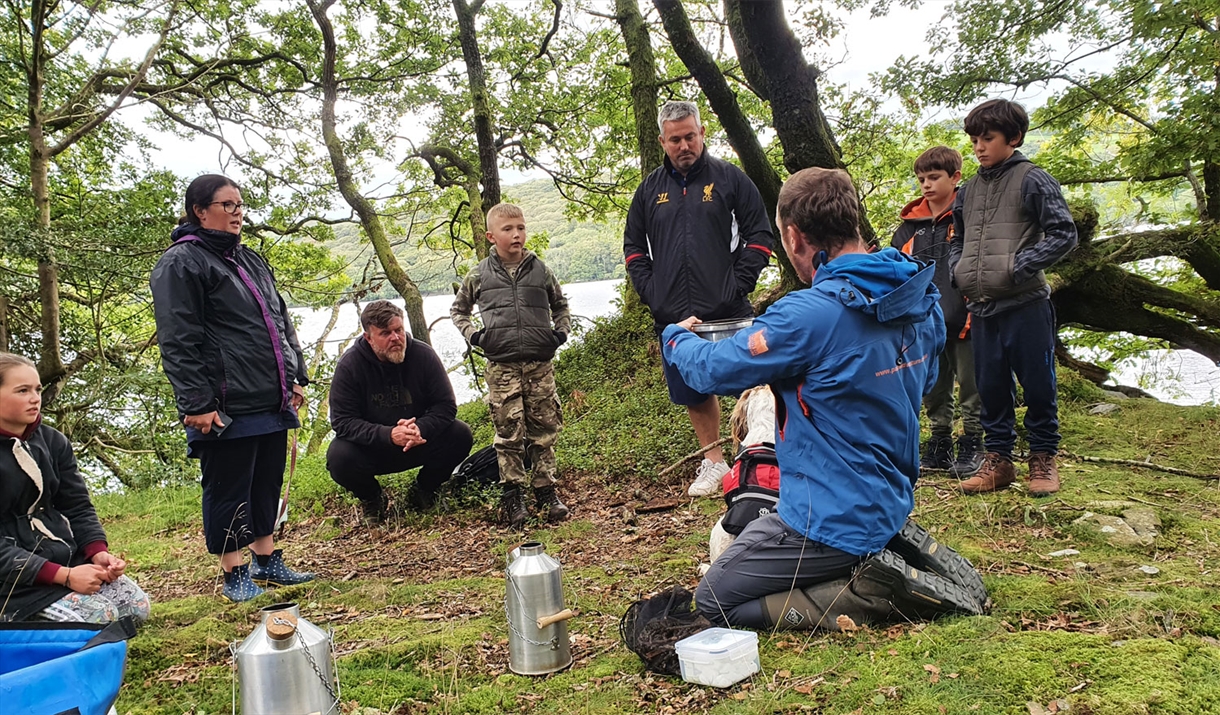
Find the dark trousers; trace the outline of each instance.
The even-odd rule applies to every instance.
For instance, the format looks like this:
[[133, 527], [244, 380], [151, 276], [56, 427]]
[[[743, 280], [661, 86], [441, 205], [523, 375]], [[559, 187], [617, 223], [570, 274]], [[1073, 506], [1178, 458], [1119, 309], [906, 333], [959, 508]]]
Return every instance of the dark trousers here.
[[454, 469], [470, 452], [473, 441], [470, 428], [460, 420], [455, 421], [440, 434], [428, 437], [426, 442], [405, 452], [396, 445], [364, 445], [337, 438], [330, 443], [327, 453], [327, 468], [333, 480], [362, 500], [374, 500], [380, 496], [382, 488], [376, 477], [422, 466], [416, 479], [419, 489], [433, 494], [451, 475]]
[[205, 541], [209, 553], [217, 555], [235, 551], [274, 531], [284, 473], [287, 445], [287, 430], [264, 435], [200, 442], [192, 447], [199, 455], [202, 478], [202, 504]]
[[985, 435], [986, 450], [1011, 458], [1016, 439], [1015, 423], [1016, 381], [1022, 386], [1027, 409], [1024, 422], [1031, 452], [1057, 453], [1060, 439], [1057, 414], [1057, 384], [1054, 353], [1055, 325], [1054, 311], [1050, 299], [1042, 299], [991, 317], [972, 316], [972, 329], [976, 384], [981, 400], [981, 420]]
[[761, 599], [772, 594], [802, 588], [849, 575], [862, 558], [811, 540], [787, 526], [777, 514], [772, 513], [754, 520], [713, 564], [696, 590], [696, 604], [700, 613], [718, 625], [764, 629], [769, 627]]

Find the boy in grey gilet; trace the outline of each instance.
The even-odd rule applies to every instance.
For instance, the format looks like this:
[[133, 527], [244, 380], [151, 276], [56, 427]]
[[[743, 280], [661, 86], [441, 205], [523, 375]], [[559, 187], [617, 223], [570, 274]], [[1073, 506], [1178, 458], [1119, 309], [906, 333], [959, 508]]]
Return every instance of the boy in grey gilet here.
[[[467, 274], [451, 308], [451, 320], [471, 345], [482, 349], [488, 361], [486, 376], [491, 417], [496, 430], [495, 444], [502, 488], [501, 510], [511, 529], [520, 530], [529, 516], [523, 494], [530, 482], [523, 465], [527, 453], [533, 469], [532, 485], [539, 513], [551, 523], [566, 519], [569, 509], [559, 500], [555, 487], [556, 468], [554, 446], [563, 423], [551, 359], [570, 333], [570, 312], [558, 281], [541, 259], [524, 248], [526, 237], [525, 220], [519, 207], [501, 202], [487, 212], [487, 239], [493, 243], [493, 252]], [[473, 305], [478, 304], [483, 327], [479, 330], [471, 320]]]
[[981, 401], [986, 454], [981, 470], [960, 484], [967, 494], [999, 490], [1015, 482], [1015, 376], [1023, 388], [1027, 410], [1024, 422], [1029, 440], [1029, 490], [1032, 496], [1046, 496], [1059, 491], [1059, 477], [1055, 459], [1059, 442], [1054, 348], [1056, 327], [1050, 288], [1043, 272], [1077, 245], [1077, 231], [1057, 181], [1018, 152], [1028, 129], [1028, 115], [1018, 103], [997, 99], [978, 104], [966, 117], [965, 126], [980, 165], [979, 173], [959, 189], [953, 208], [954, 234], [950, 244], [950, 267], [954, 283], [966, 298], [971, 317], [976, 384]]

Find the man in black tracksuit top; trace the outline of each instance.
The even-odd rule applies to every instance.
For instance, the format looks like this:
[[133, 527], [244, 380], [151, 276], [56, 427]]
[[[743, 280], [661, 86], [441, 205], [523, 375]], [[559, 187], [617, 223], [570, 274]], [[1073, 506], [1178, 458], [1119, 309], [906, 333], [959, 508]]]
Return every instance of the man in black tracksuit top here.
[[327, 451], [327, 468], [334, 480], [360, 498], [367, 523], [378, 524], [387, 516], [387, 501], [376, 477], [422, 466], [408, 498], [409, 506], [425, 510], [434, 504], [436, 491], [469, 453], [473, 442], [470, 427], [455, 418], [457, 409], [454, 393], [445, 368], [432, 348], [406, 334], [401, 309], [387, 300], [378, 300], [367, 305], [360, 316], [364, 334], [342, 355], [335, 368], [329, 398], [329, 416], [335, 435]]
[[[754, 290], [759, 275], [770, 259], [773, 243], [770, 221], [757, 188], [741, 170], [704, 152], [704, 128], [700, 123], [697, 106], [689, 102], [667, 102], [659, 112], [660, 140], [667, 157], [663, 165], [646, 177], [636, 192], [628, 214], [624, 234], [624, 251], [628, 274], [638, 294], [651, 311], [658, 333], [667, 325], [694, 315], [703, 321], [749, 317], [754, 314], [747, 295]], [[678, 372], [662, 360], [671, 401], [686, 407], [701, 446], [719, 441], [719, 405], [714, 396], [699, 393], [685, 384]], [[721, 479], [728, 469], [720, 448], [709, 449], [688, 492], [693, 496], [719, 495]]]

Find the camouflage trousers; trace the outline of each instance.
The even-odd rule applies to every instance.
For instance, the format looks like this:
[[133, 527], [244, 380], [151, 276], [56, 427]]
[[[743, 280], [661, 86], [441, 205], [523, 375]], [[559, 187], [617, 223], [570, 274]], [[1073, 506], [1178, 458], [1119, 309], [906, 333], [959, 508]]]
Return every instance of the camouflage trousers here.
[[533, 470], [532, 486], [536, 488], [555, 484], [556, 466], [554, 446], [562, 426], [562, 412], [557, 394], [553, 363], [539, 362], [488, 363], [486, 374], [490, 412], [496, 432], [495, 443], [501, 482], [524, 486], [529, 482], [524, 466], [524, 457], [528, 454]]

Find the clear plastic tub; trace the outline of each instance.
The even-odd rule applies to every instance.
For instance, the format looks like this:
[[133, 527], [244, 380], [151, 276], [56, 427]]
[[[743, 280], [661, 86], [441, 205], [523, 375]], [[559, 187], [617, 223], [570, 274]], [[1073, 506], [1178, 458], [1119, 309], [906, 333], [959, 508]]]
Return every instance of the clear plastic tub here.
[[675, 647], [680, 663], [682, 677], [685, 681], [720, 688], [728, 687], [752, 675], [760, 670], [757, 633], [723, 628], [711, 628], [676, 642]]

